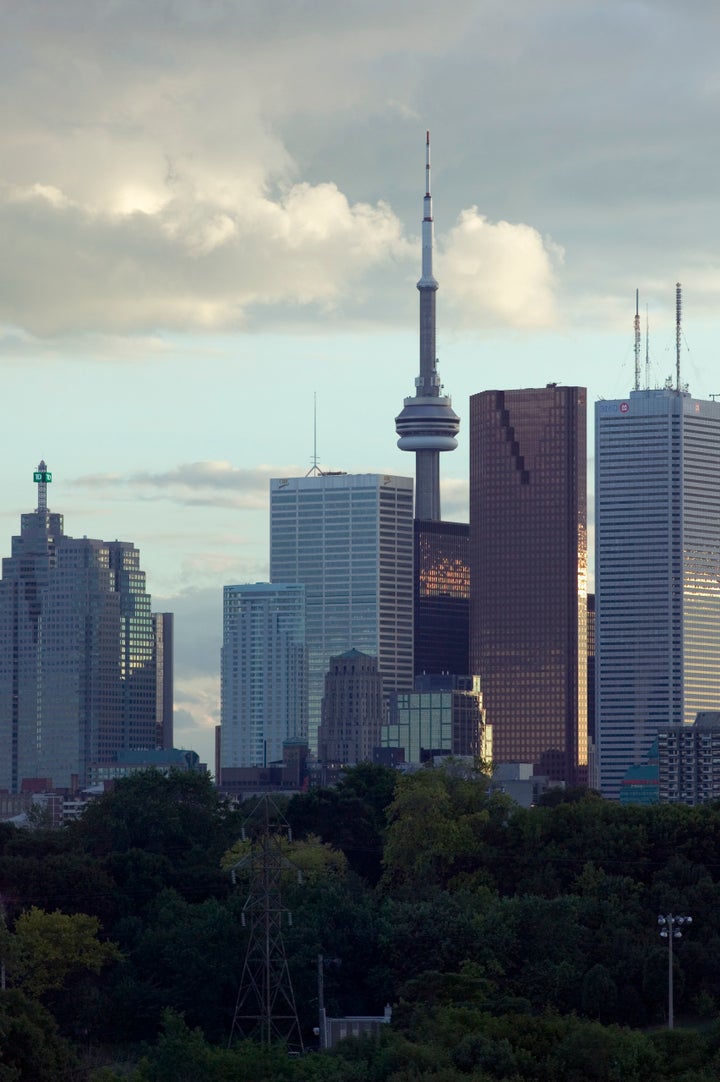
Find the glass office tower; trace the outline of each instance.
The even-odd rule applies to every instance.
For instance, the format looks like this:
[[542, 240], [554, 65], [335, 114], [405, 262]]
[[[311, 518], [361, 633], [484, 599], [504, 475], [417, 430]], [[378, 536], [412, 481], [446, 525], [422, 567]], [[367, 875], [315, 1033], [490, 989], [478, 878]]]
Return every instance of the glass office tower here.
[[42, 462], [34, 477], [39, 487], [37, 511], [21, 515], [21, 534], [12, 538], [12, 556], [3, 559], [0, 586], [0, 788], [19, 793], [24, 779], [47, 779], [54, 788], [73, 788], [89, 783], [91, 763], [112, 758], [121, 749], [157, 747], [156, 662], [150, 596], [146, 591], [138, 550], [130, 543], [71, 538], [63, 533], [63, 517], [47, 509], [47, 484], [52, 477]]
[[414, 525], [415, 549], [414, 644], [414, 666], [416, 674], [451, 674], [466, 675], [469, 671], [469, 607], [470, 603], [469, 546], [469, 524], [435, 520], [425, 521], [416, 519]]
[[221, 677], [221, 766], [225, 768], [265, 766], [283, 759], [283, 744], [287, 739], [307, 739], [307, 674], [305, 632], [305, 589], [302, 585], [257, 583], [250, 585], [231, 585], [224, 588], [223, 637]]
[[352, 649], [377, 657], [386, 692], [412, 688], [413, 666], [413, 479], [384, 475], [321, 474], [302, 478], [272, 479], [270, 487], [270, 561], [272, 582], [302, 583], [306, 590], [306, 638], [308, 654], [308, 735], [311, 748], [316, 752], [325, 674], [331, 658]]
[[643, 762], [661, 724], [693, 723], [697, 712], [720, 709], [720, 402], [695, 400], [683, 390], [633, 390], [625, 400], [601, 401], [596, 404], [596, 605], [597, 751], [600, 789], [608, 797], [617, 797], [623, 776], [630, 765]]
[[493, 734], [494, 761], [534, 763], [537, 772], [570, 784], [587, 780], [587, 679], [586, 389], [551, 385], [546, 388], [483, 392], [470, 397], [470, 464], [471, 671], [481, 676], [487, 719]]

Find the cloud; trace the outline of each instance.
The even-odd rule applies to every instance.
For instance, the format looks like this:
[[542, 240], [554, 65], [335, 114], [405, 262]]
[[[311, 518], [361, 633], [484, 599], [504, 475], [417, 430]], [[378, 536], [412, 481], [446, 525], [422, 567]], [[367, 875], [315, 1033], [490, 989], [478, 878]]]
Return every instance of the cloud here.
[[295, 476], [302, 472], [297, 466], [279, 466], [261, 465], [248, 469], [238, 468], [226, 461], [197, 461], [179, 465], [163, 472], [138, 471], [127, 475], [108, 473], [84, 475], [74, 479], [73, 484], [79, 488], [98, 489], [125, 487], [132, 498], [156, 500], [160, 498], [185, 506], [209, 506], [250, 509], [266, 509], [268, 505], [269, 480], [274, 477]]
[[466, 326], [508, 326], [526, 329], [550, 328], [557, 324], [558, 314], [556, 300], [557, 270], [563, 259], [563, 250], [530, 226], [502, 221], [492, 224], [475, 206], [462, 212], [456, 225], [447, 236], [438, 262], [443, 283], [448, 295], [448, 306]]
[[353, 283], [375, 269], [407, 256], [410, 250], [394, 213], [384, 204], [350, 203], [333, 183], [294, 183], [275, 198], [265, 195], [259, 182], [244, 194], [206, 191], [189, 169], [189, 175], [176, 183], [167, 200], [154, 208], [95, 209], [36, 184], [24, 190], [0, 185], [0, 228], [14, 259], [0, 270], [0, 321], [39, 336], [63, 335], [83, 330], [111, 332], [148, 332], [158, 327], [174, 330], [217, 330], [242, 326], [250, 306], [281, 304], [313, 306], [330, 311], [351, 297]]

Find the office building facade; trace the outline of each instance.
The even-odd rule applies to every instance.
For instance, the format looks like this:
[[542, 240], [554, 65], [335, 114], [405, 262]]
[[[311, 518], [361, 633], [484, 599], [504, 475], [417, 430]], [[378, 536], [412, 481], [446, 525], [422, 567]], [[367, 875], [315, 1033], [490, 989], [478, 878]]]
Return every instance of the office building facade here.
[[305, 740], [307, 735], [307, 676], [305, 588], [300, 584], [258, 583], [250, 585], [231, 585], [224, 588], [221, 682], [221, 769], [263, 767], [282, 759], [284, 743], [288, 740]]
[[156, 714], [157, 724], [156, 747], [160, 749], [172, 749], [174, 743], [174, 614], [170, 612], [158, 612], [152, 614], [154, 643], [156, 691]]
[[720, 710], [720, 403], [696, 400], [685, 392], [667, 388], [658, 390], [633, 390], [626, 399], [596, 403], [596, 688], [598, 785], [605, 796], [616, 798], [627, 767], [643, 762], [660, 726], [692, 722], [698, 712]]
[[20, 535], [12, 538], [12, 556], [3, 559], [0, 586], [0, 788], [19, 793], [24, 781], [43, 779], [50, 787], [71, 789], [89, 783], [91, 763], [110, 758], [122, 749], [155, 748], [157, 739], [156, 663], [150, 598], [136, 548], [131, 544], [65, 536], [62, 516], [47, 510], [47, 485], [52, 477], [42, 461], [34, 477], [39, 487], [37, 511], [22, 516]]
[[386, 693], [413, 686], [413, 480], [389, 475], [320, 474], [301, 478], [272, 479], [270, 489], [270, 561], [272, 582], [302, 582], [306, 591], [306, 637], [308, 656], [308, 732], [310, 747], [316, 752], [325, 674], [331, 658], [353, 648], [376, 657]]
[[353, 649], [331, 659], [324, 683], [324, 693], [321, 706], [321, 724], [318, 731], [318, 758], [321, 763], [342, 766], [373, 761], [373, 751], [380, 743], [381, 728], [385, 719], [385, 708], [382, 677], [378, 668], [377, 658]]
[[537, 773], [572, 785], [587, 779], [587, 669], [586, 402], [585, 388], [550, 385], [540, 389], [485, 391], [470, 398], [470, 567], [471, 571], [470, 670], [481, 677], [487, 719], [493, 730], [493, 761], [533, 763]]
[[439, 755], [470, 757], [490, 762], [492, 755], [491, 731], [486, 723], [479, 677], [452, 675], [431, 675], [417, 678], [413, 692], [395, 694], [390, 697], [388, 721], [382, 730], [381, 748], [402, 749], [404, 762], [416, 764], [429, 761]]
[[416, 520], [414, 524], [414, 668], [416, 674], [469, 673], [469, 616], [470, 594], [469, 551], [469, 524], [443, 521]]

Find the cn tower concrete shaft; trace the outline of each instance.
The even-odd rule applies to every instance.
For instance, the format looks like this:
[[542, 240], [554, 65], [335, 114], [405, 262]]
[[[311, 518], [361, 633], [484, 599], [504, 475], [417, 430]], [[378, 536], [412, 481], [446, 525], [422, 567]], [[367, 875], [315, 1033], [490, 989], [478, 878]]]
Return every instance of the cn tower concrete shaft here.
[[430, 178], [430, 140], [428, 131], [426, 135], [426, 186], [423, 206], [422, 239], [422, 273], [417, 285], [420, 296], [419, 328], [420, 372], [415, 381], [415, 395], [404, 399], [403, 409], [396, 418], [396, 429], [399, 449], [415, 452], [416, 463], [415, 518], [425, 520], [440, 520], [439, 453], [456, 449], [459, 419], [452, 409], [450, 396], [442, 396], [442, 386], [437, 369], [436, 350], [436, 304], [434, 299], [439, 285], [433, 275], [434, 227], [433, 223]]

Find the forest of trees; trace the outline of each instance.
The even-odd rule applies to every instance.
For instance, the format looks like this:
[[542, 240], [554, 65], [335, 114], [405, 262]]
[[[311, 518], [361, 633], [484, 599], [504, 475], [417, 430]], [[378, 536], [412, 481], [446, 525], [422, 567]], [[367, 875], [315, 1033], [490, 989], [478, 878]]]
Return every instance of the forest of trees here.
[[[523, 809], [488, 789], [484, 775], [451, 761], [407, 775], [367, 764], [348, 770], [339, 786], [274, 801], [293, 834], [287, 861], [304, 869], [303, 882], [288, 874], [282, 900], [294, 917], [283, 936], [307, 1053], [298, 1057], [239, 1038], [229, 1042], [248, 934], [241, 917], [250, 884], [241, 871], [234, 886], [228, 869], [247, 848], [240, 835], [257, 802], [233, 809], [220, 798], [208, 775], [144, 773], [124, 781], [89, 806], [82, 819], [59, 830], [0, 828], [0, 1082], [263, 1082], [481, 1082], [671, 1082], [710, 1082], [720, 1077], [720, 805], [621, 807], [584, 790], [552, 793], [539, 807]], [[340, 961], [326, 969], [324, 992], [329, 1015], [379, 1015], [390, 1002], [394, 1016], [379, 1038], [346, 1040], [330, 1051], [317, 1052], [317, 954]], [[693, 923], [674, 949], [675, 1030], [667, 1030], [667, 941], [659, 938], [658, 914], [692, 914]]]

